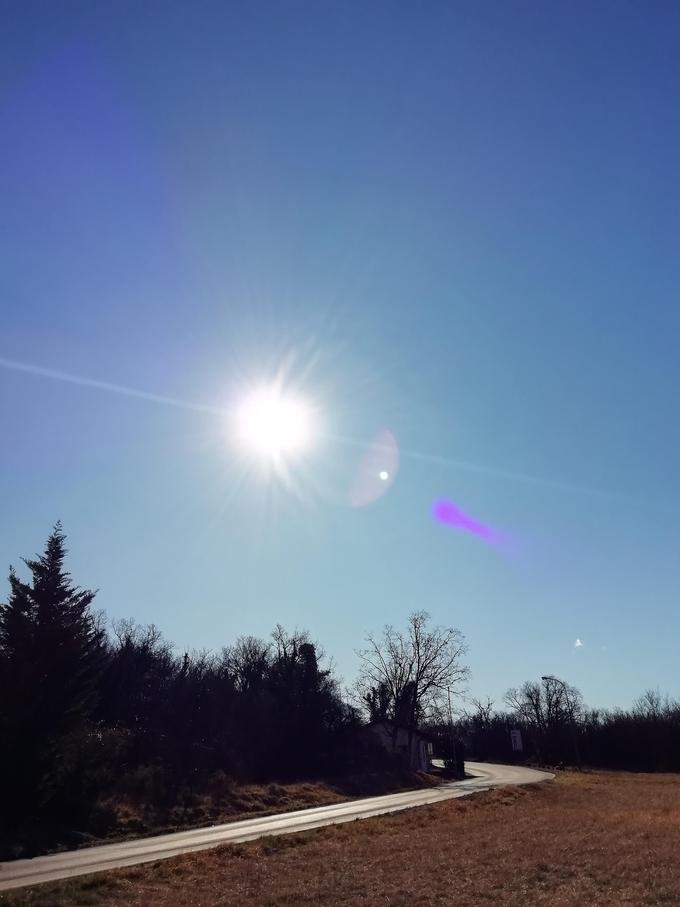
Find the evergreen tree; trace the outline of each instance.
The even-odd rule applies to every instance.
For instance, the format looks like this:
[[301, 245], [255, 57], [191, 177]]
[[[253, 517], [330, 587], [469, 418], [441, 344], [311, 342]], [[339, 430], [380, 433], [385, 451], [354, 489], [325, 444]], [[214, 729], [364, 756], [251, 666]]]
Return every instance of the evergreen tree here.
[[83, 734], [97, 699], [97, 685], [106, 653], [105, 632], [91, 608], [95, 593], [74, 586], [64, 564], [66, 554], [64, 533], [58, 522], [49, 538], [43, 554], [23, 561], [31, 573], [31, 583], [24, 583], [10, 567], [10, 595], [7, 603], [0, 603], [0, 677], [2, 681], [0, 720], [3, 741], [0, 784], [5, 788], [6, 815], [26, 814], [44, 807], [58, 795], [68, 763], [73, 763], [74, 735]]

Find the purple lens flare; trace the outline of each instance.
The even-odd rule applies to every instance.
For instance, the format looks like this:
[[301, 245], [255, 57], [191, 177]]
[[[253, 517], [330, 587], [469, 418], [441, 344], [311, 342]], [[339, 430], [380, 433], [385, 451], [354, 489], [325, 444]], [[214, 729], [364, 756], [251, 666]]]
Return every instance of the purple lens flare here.
[[492, 527], [483, 523], [468, 515], [453, 502], [447, 499], [439, 499], [434, 503], [432, 511], [434, 517], [437, 521], [449, 526], [468, 532], [490, 543], [498, 543], [501, 539], [501, 533]]

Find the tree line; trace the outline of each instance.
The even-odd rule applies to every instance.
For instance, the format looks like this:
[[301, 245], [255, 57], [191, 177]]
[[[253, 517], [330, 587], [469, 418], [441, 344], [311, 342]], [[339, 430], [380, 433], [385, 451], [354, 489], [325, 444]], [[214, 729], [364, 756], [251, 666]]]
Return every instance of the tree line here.
[[[680, 702], [651, 689], [637, 699], [630, 709], [594, 709], [586, 707], [579, 690], [556, 678], [547, 676], [538, 681], [527, 681], [521, 687], [510, 689], [505, 697], [504, 708], [495, 709], [492, 701], [473, 700], [473, 706], [457, 722], [457, 732], [465, 741], [470, 758], [492, 761], [531, 761], [544, 765], [584, 766], [635, 771], [680, 771]], [[523, 748], [513, 752], [510, 732], [519, 729]]]
[[58, 523], [40, 556], [24, 560], [29, 582], [10, 567], [8, 600], [0, 608], [0, 842], [25, 838], [30, 829], [71, 828], [92, 829], [96, 823], [96, 805], [103, 795], [130, 796], [162, 808], [209, 787], [217, 775], [231, 783], [341, 777], [396, 768], [399, 762], [362, 732], [364, 717], [399, 721], [411, 730], [436, 713], [443, 686], [463, 677], [467, 670], [459, 663], [465, 647], [458, 631], [428, 628], [424, 611], [411, 616], [406, 636], [387, 627], [382, 641], [369, 637], [370, 649], [362, 654], [360, 675], [352, 695], [344, 696], [325, 655], [305, 632], [290, 632], [277, 625], [268, 641], [247, 635], [218, 651], [178, 653], [155, 626], [141, 626], [130, 620], [117, 621], [109, 628], [103, 614], [94, 609], [95, 592], [76, 587], [65, 567], [66, 539]]

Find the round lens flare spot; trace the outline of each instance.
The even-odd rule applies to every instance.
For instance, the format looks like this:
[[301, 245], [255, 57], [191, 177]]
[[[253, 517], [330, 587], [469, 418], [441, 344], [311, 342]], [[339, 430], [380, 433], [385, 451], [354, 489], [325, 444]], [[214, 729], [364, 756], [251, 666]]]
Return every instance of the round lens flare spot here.
[[309, 447], [313, 439], [313, 415], [310, 407], [302, 400], [287, 394], [276, 388], [269, 388], [254, 392], [241, 403], [236, 412], [236, 437], [243, 447], [263, 458], [278, 459], [302, 452]]
[[349, 493], [349, 503], [354, 507], [364, 507], [384, 497], [395, 482], [399, 468], [399, 449], [393, 433], [388, 429], [383, 429], [375, 435], [371, 442], [366, 446], [351, 478]]

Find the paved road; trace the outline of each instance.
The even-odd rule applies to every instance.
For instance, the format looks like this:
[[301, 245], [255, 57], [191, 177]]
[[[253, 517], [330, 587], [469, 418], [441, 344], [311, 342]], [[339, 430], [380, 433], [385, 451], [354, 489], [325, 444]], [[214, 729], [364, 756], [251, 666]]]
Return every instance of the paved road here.
[[0, 891], [168, 858], [184, 853], [212, 848], [227, 843], [239, 843], [265, 836], [300, 832], [438, 802], [497, 787], [535, 783], [553, 778], [551, 774], [521, 767], [482, 763], [466, 762], [466, 772], [471, 776], [464, 781], [447, 783], [437, 787], [358, 800], [270, 816], [118, 843], [92, 847], [30, 859], [0, 863]]

